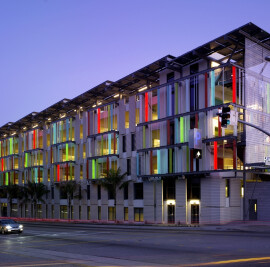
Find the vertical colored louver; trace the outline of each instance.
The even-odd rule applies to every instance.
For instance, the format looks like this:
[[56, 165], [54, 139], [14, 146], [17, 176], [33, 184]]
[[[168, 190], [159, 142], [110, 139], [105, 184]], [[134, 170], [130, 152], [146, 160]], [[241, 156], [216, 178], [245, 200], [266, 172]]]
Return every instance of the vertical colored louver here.
[[148, 92], [146, 92], [145, 95], [145, 122], [148, 122]]
[[218, 165], [217, 152], [217, 141], [214, 141], [214, 170], [217, 170], [218, 169]]
[[100, 133], [100, 110], [98, 107], [97, 112], [97, 133]]
[[58, 163], [57, 168], [57, 182], [60, 182], [60, 166]]

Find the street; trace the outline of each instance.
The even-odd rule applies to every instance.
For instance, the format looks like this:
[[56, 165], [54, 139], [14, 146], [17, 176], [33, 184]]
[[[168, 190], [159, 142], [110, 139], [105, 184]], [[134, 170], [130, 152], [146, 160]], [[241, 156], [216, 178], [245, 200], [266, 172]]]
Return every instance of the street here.
[[177, 266], [233, 266], [270, 265], [270, 233], [231, 231], [204, 231], [192, 229], [171, 228], [157, 229], [150, 226], [146, 229], [138, 227], [129, 228], [124, 226], [106, 226], [63, 224], [46, 224], [24, 223], [25, 229], [22, 235], [14, 234], [0, 235], [0, 266]]

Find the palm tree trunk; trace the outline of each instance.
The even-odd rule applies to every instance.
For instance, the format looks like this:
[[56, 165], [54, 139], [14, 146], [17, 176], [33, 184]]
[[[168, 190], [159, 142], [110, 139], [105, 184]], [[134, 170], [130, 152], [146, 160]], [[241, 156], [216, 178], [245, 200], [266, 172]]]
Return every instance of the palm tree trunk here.
[[10, 217], [12, 217], [12, 199], [10, 202]]
[[71, 200], [69, 195], [68, 197], [68, 220], [72, 219], [71, 218]]
[[116, 223], [116, 187], [114, 193], [114, 199], [115, 197], [114, 201], [114, 205], [115, 211], [114, 216], [114, 220]]

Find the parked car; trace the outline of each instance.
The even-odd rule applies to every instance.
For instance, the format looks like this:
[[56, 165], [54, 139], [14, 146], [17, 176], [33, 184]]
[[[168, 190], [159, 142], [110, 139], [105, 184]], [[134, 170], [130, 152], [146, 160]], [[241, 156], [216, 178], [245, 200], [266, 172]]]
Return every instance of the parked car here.
[[12, 232], [16, 232], [20, 234], [23, 232], [23, 225], [16, 222], [16, 221], [9, 219], [1, 219], [0, 221], [0, 225], [1, 233], [4, 234], [10, 233]]

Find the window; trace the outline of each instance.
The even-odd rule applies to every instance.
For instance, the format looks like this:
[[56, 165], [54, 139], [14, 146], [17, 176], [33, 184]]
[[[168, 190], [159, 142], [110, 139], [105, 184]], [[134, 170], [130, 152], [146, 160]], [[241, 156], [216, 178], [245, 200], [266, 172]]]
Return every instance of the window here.
[[111, 186], [108, 190], [108, 199], [112, 200], [115, 199], [114, 192], [113, 193], [113, 189]]
[[124, 207], [124, 221], [128, 221], [128, 207]]
[[42, 205], [41, 204], [37, 204], [37, 208], [36, 206], [37, 210], [37, 218], [41, 219], [42, 217]]
[[126, 129], [129, 128], [129, 111], [126, 111], [125, 114], [125, 127]]
[[78, 199], [80, 200], [82, 198], [82, 194], [81, 185], [80, 184], [78, 185], [79, 189]]
[[229, 198], [230, 196], [230, 180], [228, 179], [226, 179], [225, 194], [226, 198]]
[[134, 199], [143, 199], [143, 183], [134, 183]]
[[101, 198], [101, 185], [98, 185], [98, 189], [97, 187], [98, 193], [98, 200], [102, 199]]
[[83, 124], [81, 124], [80, 127], [80, 139], [83, 139]]
[[51, 199], [54, 199], [54, 186], [51, 186]]
[[137, 222], [142, 222], [144, 221], [143, 208], [134, 208], [134, 221]]
[[108, 207], [108, 220], [110, 221], [114, 221], [115, 219], [115, 207]]
[[194, 178], [190, 179], [187, 179], [187, 199], [200, 199], [200, 179], [198, 178]]
[[125, 186], [124, 187], [124, 200], [128, 200], [128, 185], [127, 185]]
[[51, 218], [54, 218], [54, 205], [51, 205]]
[[90, 210], [90, 206], [88, 206], [87, 209], [87, 219], [90, 220], [91, 218]]
[[60, 205], [60, 219], [68, 219], [68, 215], [67, 206], [65, 205]]
[[101, 220], [101, 206], [98, 206], [98, 220]]
[[176, 180], [168, 178], [170, 179], [164, 179], [163, 182], [163, 196], [164, 200], [171, 199], [175, 199], [175, 181]]
[[75, 207], [71, 206], [71, 219], [74, 219], [74, 208]]
[[90, 200], [90, 185], [87, 185], [87, 200]]
[[136, 138], [135, 133], [132, 133], [131, 136], [131, 145], [132, 151], [135, 151], [136, 149]]
[[126, 152], [126, 136], [124, 135], [123, 134], [122, 141], [123, 152]]
[[129, 157], [127, 160], [127, 174], [128, 176], [131, 175], [131, 160]]

